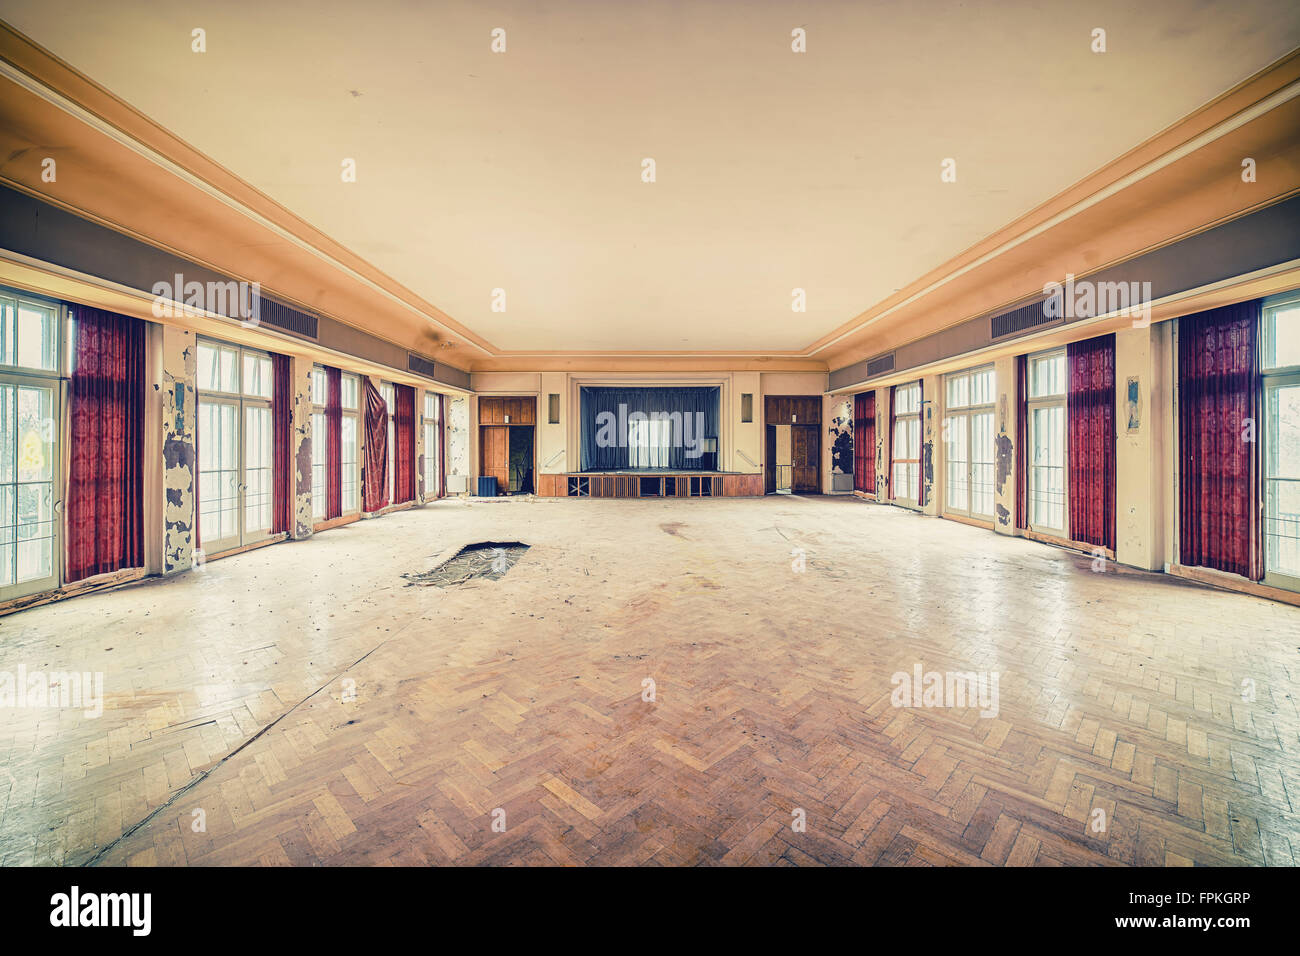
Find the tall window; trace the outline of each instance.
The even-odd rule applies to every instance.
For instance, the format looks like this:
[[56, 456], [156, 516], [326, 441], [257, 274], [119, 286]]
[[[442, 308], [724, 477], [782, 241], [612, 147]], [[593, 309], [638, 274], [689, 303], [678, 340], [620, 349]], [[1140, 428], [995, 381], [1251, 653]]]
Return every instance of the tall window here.
[[315, 366], [312, 370], [310, 379], [311, 397], [313, 408], [311, 422], [312, 450], [312, 500], [314, 521], [321, 521], [327, 516], [327, 492], [328, 422], [327, 415], [328, 393], [327, 376], [323, 367]]
[[440, 397], [437, 393], [425, 391], [424, 396], [423, 419], [423, 455], [424, 495], [426, 499], [438, 497], [440, 491], [438, 458], [440, 431], [441, 427], [439, 401]]
[[1028, 479], [1029, 521], [1032, 530], [1066, 535], [1066, 370], [1064, 349], [1029, 357], [1028, 363], [1028, 440], [1030, 448]]
[[994, 506], [994, 369], [989, 367], [952, 374], [945, 378], [945, 416], [943, 428], [946, 467], [945, 510], [951, 513], [992, 519]]
[[386, 406], [387, 434], [387, 499], [391, 505], [394, 501], [395, 457], [396, 436], [395, 431], [395, 390], [392, 383], [381, 382], [380, 391]]
[[1263, 310], [1262, 359], [1264, 410], [1263, 446], [1264, 568], [1266, 583], [1300, 590], [1300, 291], [1265, 301]]
[[919, 500], [921, 444], [921, 384], [917, 382], [896, 387], [894, 394], [894, 426], [892, 446], [892, 492], [894, 500], [916, 506]]
[[360, 475], [362, 458], [360, 440], [360, 381], [357, 375], [344, 373], [341, 377], [341, 467], [342, 471], [341, 486], [341, 508], [344, 515], [357, 514], [360, 510]]
[[203, 549], [212, 554], [268, 537], [272, 523], [272, 365], [269, 354], [200, 338], [198, 348], [199, 531]]
[[0, 599], [7, 599], [59, 586], [61, 529], [55, 510], [62, 488], [60, 454], [61, 391], [58, 372], [63, 309], [60, 305], [0, 289]]

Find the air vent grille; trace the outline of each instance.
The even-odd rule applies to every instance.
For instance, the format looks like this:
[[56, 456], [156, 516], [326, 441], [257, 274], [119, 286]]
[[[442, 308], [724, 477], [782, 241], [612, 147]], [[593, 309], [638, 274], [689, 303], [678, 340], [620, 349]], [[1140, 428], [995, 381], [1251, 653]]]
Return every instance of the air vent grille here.
[[867, 377], [870, 377], [894, 370], [895, 366], [895, 353], [889, 353], [870, 360], [867, 364]]
[[318, 320], [316, 316], [307, 314], [266, 297], [259, 297], [259, 322], [277, 329], [312, 339], [318, 338]]
[[990, 318], [990, 336], [995, 340], [1059, 321], [1059, 317], [1046, 315], [1045, 303], [1049, 300], [1045, 298], [1030, 303], [1005, 313]]
[[436, 367], [435, 362], [413, 353], [408, 353], [408, 370], [415, 373], [431, 378], [435, 378], [435, 371]]

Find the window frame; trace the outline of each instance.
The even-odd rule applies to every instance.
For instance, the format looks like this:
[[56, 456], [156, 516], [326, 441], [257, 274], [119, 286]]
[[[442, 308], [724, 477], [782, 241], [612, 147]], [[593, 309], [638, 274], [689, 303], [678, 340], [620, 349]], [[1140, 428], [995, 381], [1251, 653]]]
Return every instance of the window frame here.
[[[919, 379], [894, 386], [890, 444], [890, 483], [891, 501], [905, 507], [920, 509], [921, 456], [924, 437], [922, 431], [923, 397], [922, 383]], [[899, 425], [916, 425], [916, 440], [915, 457], [901, 458], [898, 454]], [[913, 389], [916, 393], [916, 411], [898, 413], [899, 395]], [[913, 467], [906, 470], [912, 471], [907, 495], [900, 495], [897, 469], [899, 464]]]
[[[262, 542], [274, 537], [273, 490], [266, 506], [269, 515], [266, 528], [248, 530], [248, 496], [247, 411], [250, 407], [265, 409], [270, 419], [274, 384], [272, 379], [267, 396], [246, 391], [245, 382], [246, 357], [265, 360], [274, 375], [269, 351], [205, 336], [198, 336], [196, 340], [196, 362], [202, 346], [233, 351], [236, 356], [234, 365], [236, 377], [235, 389], [201, 387], [197, 369], [195, 378], [196, 406], [195, 432], [200, 451], [204, 445], [198, 433], [202, 420], [201, 409], [206, 397], [209, 404], [235, 405], [239, 436], [236, 451], [239, 492], [237, 511], [237, 534], [232, 538], [217, 537], [216, 542], [222, 547], [208, 555], [223, 553]], [[206, 553], [210, 551], [209, 541], [201, 535], [201, 515], [196, 514], [195, 523], [200, 532], [201, 548]], [[274, 488], [274, 440], [272, 436], [270, 459], [270, 488]], [[196, 456], [196, 483], [201, 480], [202, 471], [200, 459]], [[220, 386], [220, 356], [218, 362], [218, 386]], [[200, 493], [199, 501], [200, 507], [205, 499]]]
[[1260, 474], [1259, 500], [1260, 518], [1259, 533], [1262, 539], [1264, 584], [1292, 591], [1300, 591], [1300, 576], [1276, 570], [1271, 566], [1269, 532], [1270, 502], [1273, 482], [1300, 480], [1295, 478], [1272, 477], [1272, 460], [1273, 445], [1278, 439], [1273, 433], [1270, 403], [1281, 390], [1300, 386], [1300, 364], [1266, 366], [1266, 360], [1275, 347], [1276, 319], [1279, 312], [1300, 309], [1300, 289], [1266, 298], [1262, 304], [1260, 337], [1259, 422], [1257, 439], [1261, 442], [1259, 458]]
[[[361, 515], [364, 502], [361, 486], [361, 476], [363, 460], [363, 441], [361, 411], [361, 374], [341, 371], [340, 394], [341, 417], [340, 434], [340, 486], [341, 490], [340, 517], [352, 517]], [[355, 459], [350, 470], [347, 459], [347, 445], [344, 439], [343, 423], [352, 420], [355, 439]], [[356, 498], [356, 506], [349, 511], [348, 500], [349, 484], [347, 480], [349, 470], [351, 471], [351, 488]], [[347, 398], [349, 381], [354, 382], [354, 406], [349, 408]]]
[[421, 412], [421, 424], [423, 439], [422, 459], [423, 479], [423, 500], [430, 500], [440, 497], [439, 467], [438, 460], [441, 430], [441, 418], [439, 414], [440, 394], [426, 389], [423, 393], [423, 400]]
[[[1026, 521], [1027, 529], [1033, 532], [1069, 540], [1069, 463], [1068, 358], [1066, 348], [1064, 346], [1029, 354], [1026, 359], [1025, 413], [1026, 423], [1025, 475]], [[1034, 410], [1060, 407], [1062, 411], [1061, 448], [1061, 528], [1035, 522], [1034, 474], [1037, 467], [1052, 467], [1035, 465], [1032, 459], [1032, 450], [1035, 446]], [[1061, 391], [1037, 396], [1033, 395], [1034, 362], [1061, 356], [1063, 368]]]
[[[996, 365], [990, 363], [943, 375], [944, 433], [951, 437], [953, 419], [960, 416], [965, 434], [966, 448], [966, 509], [960, 509], [950, 504], [951, 485], [949, 467], [952, 460], [950, 452], [951, 440], [944, 440], [944, 470], [943, 513], [992, 522], [996, 508], [996, 493], [990, 493], [991, 509], [987, 512], [976, 511], [973, 507], [975, 497], [974, 424], [976, 416], [987, 414], [993, 423], [997, 396]], [[989, 375], [990, 386], [988, 400], [976, 402], [973, 398], [973, 385], [977, 376]], [[957, 405], [949, 405], [950, 385], [961, 380], [966, 381], [966, 403]], [[997, 467], [995, 461], [981, 462], [980, 466]], [[990, 476], [989, 488], [995, 487]], [[996, 426], [992, 431], [996, 437]]]
[[14, 495], [15, 517], [13, 548], [15, 583], [0, 586], [0, 603], [58, 589], [64, 583], [66, 570], [66, 519], [65, 502], [67, 486], [64, 466], [67, 434], [65, 417], [68, 399], [68, 381], [72, 372], [74, 325], [73, 310], [65, 302], [6, 286], [0, 286], [0, 300], [12, 300], [14, 311], [14, 357], [19, 358], [19, 313], [23, 303], [50, 312], [52, 321], [53, 349], [53, 367], [47, 368], [5, 363], [0, 365], [0, 382], [15, 388], [15, 402], [18, 388], [49, 389], [51, 397], [50, 419], [49, 466], [50, 509], [47, 521], [50, 527], [50, 573], [41, 577], [18, 581], [18, 548], [21, 540], [17, 520], [19, 485], [34, 483], [19, 481], [18, 465], [21, 437], [15, 433]]
[[[328, 433], [329, 429], [328, 412], [328, 373], [323, 365], [313, 364], [309, 380], [309, 396], [311, 400], [312, 470], [312, 524], [317, 524], [327, 520], [328, 506]], [[322, 425], [319, 446], [317, 440], [317, 429], [318, 417]], [[318, 470], [322, 480], [317, 481]]]

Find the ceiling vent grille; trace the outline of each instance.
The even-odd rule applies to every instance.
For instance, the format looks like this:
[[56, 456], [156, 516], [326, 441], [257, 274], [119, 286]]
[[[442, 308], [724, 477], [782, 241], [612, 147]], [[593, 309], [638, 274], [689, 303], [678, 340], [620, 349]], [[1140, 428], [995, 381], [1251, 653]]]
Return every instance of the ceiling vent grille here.
[[435, 372], [436, 368], [435, 362], [413, 353], [408, 353], [408, 370], [414, 373], [422, 375], [431, 378], [436, 378]]
[[867, 377], [871, 377], [888, 372], [893, 371], [895, 367], [895, 353], [884, 354], [868, 361], [867, 366]]
[[1045, 305], [1050, 299], [1043, 298], [1002, 314], [996, 315], [990, 318], [990, 337], [995, 340], [1061, 321], [1060, 316], [1047, 316]]
[[259, 323], [300, 336], [313, 339], [318, 338], [318, 318], [268, 298], [259, 296]]

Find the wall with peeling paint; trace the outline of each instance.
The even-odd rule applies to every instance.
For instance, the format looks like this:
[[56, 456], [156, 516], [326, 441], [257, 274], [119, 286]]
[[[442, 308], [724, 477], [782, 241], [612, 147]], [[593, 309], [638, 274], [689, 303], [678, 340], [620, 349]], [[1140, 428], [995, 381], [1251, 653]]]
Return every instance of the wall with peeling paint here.
[[[312, 411], [310, 374], [313, 366], [311, 359], [293, 356], [290, 360], [290, 373], [292, 381], [291, 424], [292, 472], [290, 476], [293, 522], [290, 536], [295, 539], [309, 538], [313, 532], [313, 496], [316, 492], [312, 482]], [[320, 488], [319, 493], [324, 495], [326, 490]]]
[[1016, 484], [1015, 480], [1017, 415], [1016, 410], [1016, 357], [1008, 356], [995, 359], [995, 425], [994, 512], [994, 530], [1000, 533], [1015, 535]]
[[164, 465], [163, 486], [165, 496], [163, 522], [163, 555], [162, 574], [168, 575], [190, 570], [194, 561], [195, 514], [197, 399], [196, 384], [197, 362], [197, 341], [192, 332], [168, 326], [163, 328], [162, 445]]
[[942, 381], [939, 376], [931, 375], [922, 377], [922, 437], [920, 465], [924, 503], [921, 509], [924, 514], [936, 515], [941, 513], [941, 497], [943, 490], [941, 482], [936, 479], [936, 467], [937, 463], [936, 446], [941, 444], [942, 427], [941, 418], [942, 400], [940, 394]]
[[853, 398], [848, 396], [826, 396], [823, 409], [823, 474], [827, 476], [824, 490], [833, 493], [851, 493], [853, 489]]
[[471, 460], [470, 397], [463, 395], [447, 396], [447, 420], [445, 426], [447, 489], [449, 495], [468, 491], [470, 476], [472, 471]]
[[[1172, 323], [1163, 323], [1142, 328], [1122, 329], [1116, 332], [1115, 380], [1116, 387], [1116, 561], [1148, 570], [1161, 570], [1172, 558], [1165, 550], [1167, 516], [1174, 504], [1171, 490], [1168, 494], [1161, 475], [1172, 474], [1172, 441], [1167, 441], [1164, 427], [1172, 397], [1172, 376], [1166, 373], [1172, 354]], [[1138, 399], [1131, 427], [1126, 384], [1131, 377], [1137, 380]]]

